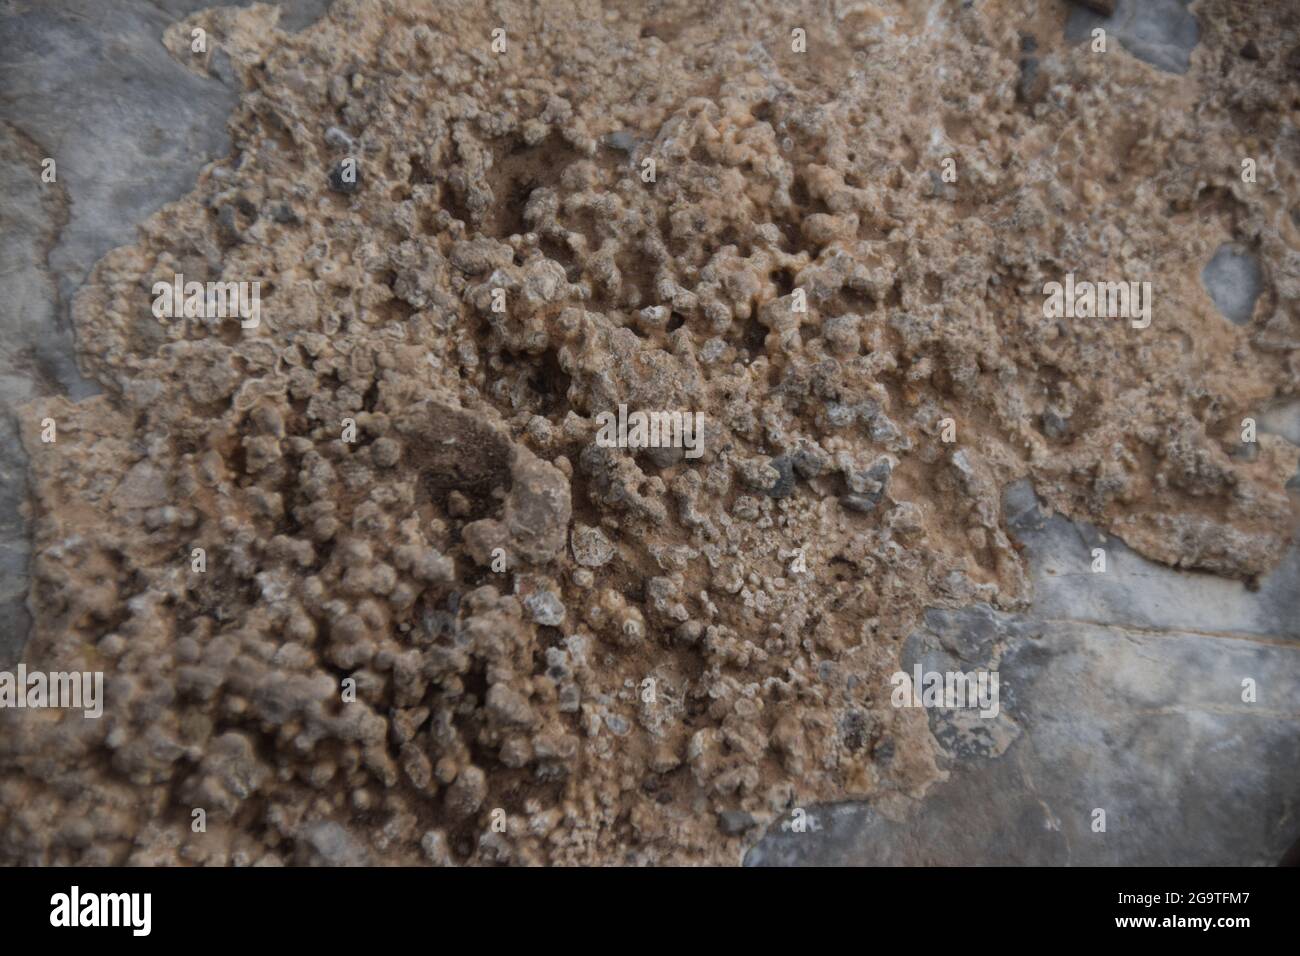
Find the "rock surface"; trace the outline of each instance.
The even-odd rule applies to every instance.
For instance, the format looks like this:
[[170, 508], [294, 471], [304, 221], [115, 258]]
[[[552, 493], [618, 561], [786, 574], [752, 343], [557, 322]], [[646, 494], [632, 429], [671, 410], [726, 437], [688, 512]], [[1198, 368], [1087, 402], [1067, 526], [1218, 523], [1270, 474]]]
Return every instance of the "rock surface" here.
[[[1151, 713], [1148, 764], [1093, 773], [1116, 830], [1167, 842], [1174, 825], [1121, 786], [1125, 773], [1163, 800], [1240, 720], [1214, 681], [1245, 668], [1266, 672], [1242, 803], [1261, 835], [1239, 857], [1264, 860], [1280, 835], [1293, 760], [1271, 701], [1295, 683], [1277, 621], [1295, 617], [1294, 505], [1285, 488], [1298, 458], [1276, 413], [1296, 394], [1298, 322], [1287, 57], [1300, 27], [1262, 4], [1118, 5], [1118, 49], [1070, 43], [1066, 8], [1023, 2], [825, 9], [731, 6], [708, 18], [684, 0], [647, 11], [560, 0], [496, 16], [479, 5], [343, 0], [297, 35], [266, 5], [210, 10], [156, 4], [119, 25], [140, 69], [100, 75], [76, 135], [126, 138], [96, 185], [85, 139], [61, 146], [35, 81], [20, 78], [4, 154], [17, 165], [16, 231], [2, 249], [23, 297], [7, 374], [30, 467], [32, 667], [104, 669], [108, 700], [100, 722], [61, 712], [0, 711], [0, 860], [26, 863], [727, 862], [793, 809], [856, 797], [888, 821], [921, 820], [965, 765], [1004, 775], [1035, 738], [1070, 759], [1042, 770], [1068, 859], [1089, 860], [1064, 793], [1135, 703]], [[890, 706], [889, 677], [899, 666], [981, 659], [996, 646], [1009, 680], [1004, 712], [987, 726]], [[1044, 286], [1065, 277], [1154, 283], [1153, 323], [1050, 316]], [[261, 283], [261, 318], [157, 315], [151, 289], [180, 273], [197, 280]], [[602, 444], [597, 418], [623, 407], [704, 416], [699, 454]], [[1226, 242], [1251, 249], [1262, 288], [1246, 324], [1224, 322], [1202, 269]], [[1197, 694], [1180, 714], [1158, 668], [1132, 689], [1113, 670], [1144, 665], [1129, 630], [1180, 631], [1166, 657]], [[17, 48], [96, 42], [66, 6], [4, 21]], [[1186, 804], [1186, 858], [1221, 859], [1234, 832], [1203, 795]], [[1122, 581], [1145, 560], [1216, 573], [1199, 617], [1172, 569], [1140, 598]], [[1043, 667], [1017, 612], [1030, 597], [1064, 624]], [[66, 195], [34, 184], [32, 142], [72, 155]], [[1056, 513], [1034, 542], [1024, 501], [1005, 506], [999, 489], [1027, 477]], [[1079, 537], [1107, 548], [1111, 568], [1083, 591]], [[1081, 685], [1111, 707], [1062, 713], [1059, 695]], [[1029, 809], [1036, 779], [1010, 774], [1005, 804]], [[1159, 750], [1190, 719], [1206, 731], [1169, 756]], [[1003, 823], [991, 810], [967, 840], [994, 843]], [[159, 156], [156, 189], [127, 176]], [[1240, 179], [1243, 152], [1258, 156], [1259, 183]], [[114, 99], [137, 76], [149, 78], [140, 99]], [[60, 317], [69, 303], [81, 380]], [[1243, 417], [1269, 423], [1243, 448]], [[209, 812], [207, 834], [190, 832], [192, 808]], [[806, 24], [807, 51], [792, 42], [791, 21]], [[210, 40], [202, 58], [189, 48], [196, 27]], [[34, 335], [47, 360], [25, 360]]]

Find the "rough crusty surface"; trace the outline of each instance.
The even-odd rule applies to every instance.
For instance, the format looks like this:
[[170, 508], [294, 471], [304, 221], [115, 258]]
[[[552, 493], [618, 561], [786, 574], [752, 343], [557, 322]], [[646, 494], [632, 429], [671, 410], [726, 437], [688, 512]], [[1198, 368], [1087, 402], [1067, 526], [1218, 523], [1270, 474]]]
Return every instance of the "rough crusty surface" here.
[[[174, 26], [164, 41], [192, 69], [235, 69], [247, 90], [230, 123], [235, 149], [98, 266], [74, 308], [82, 364], [106, 392], [78, 403], [53, 398], [22, 410], [34, 492], [30, 668], [105, 671], [106, 713], [0, 710], [0, 861], [38, 864], [549, 863], [734, 862], [761, 825], [803, 804], [858, 796], [899, 817], [940, 775], [924, 712], [890, 707], [888, 676], [924, 607], [1023, 603], [1026, 569], [1004, 530], [998, 490], [1026, 476], [1052, 508], [1103, 527], [1157, 561], [1249, 579], [1267, 572], [1285, 548], [1295, 450], [1268, 435], [1243, 448], [1241, 419], [1296, 388], [1300, 335], [1296, 168], [1300, 24], [1288, 4], [1210, 0], [1195, 5], [1202, 33], [1187, 76], [1166, 75], [1124, 53], [1064, 45], [1064, 5], [1024, 0], [967, 4], [674, 2], [502, 4], [345, 0], [301, 35], [277, 31], [275, 7], [211, 10]], [[1154, 283], [1153, 322], [1044, 318], [1042, 286], [1067, 274]], [[705, 412], [704, 456], [598, 447], [595, 416], [618, 407]], [[153, 317], [151, 286], [173, 278], [262, 282], [262, 324]], [[1231, 239], [1256, 251], [1267, 281], [1250, 323], [1238, 327], [1217, 313], [1198, 276], [1220, 244]], [[209, 31], [209, 55], [189, 52], [193, 26]], [[357, 188], [342, 188], [338, 164], [357, 159]], [[1241, 182], [1242, 157], [1258, 160], [1258, 183]], [[40, 442], [44, 417], [57, 419], [57, 443]], [[794, 27], [807, 30], [807, 53], [790, 51]]]

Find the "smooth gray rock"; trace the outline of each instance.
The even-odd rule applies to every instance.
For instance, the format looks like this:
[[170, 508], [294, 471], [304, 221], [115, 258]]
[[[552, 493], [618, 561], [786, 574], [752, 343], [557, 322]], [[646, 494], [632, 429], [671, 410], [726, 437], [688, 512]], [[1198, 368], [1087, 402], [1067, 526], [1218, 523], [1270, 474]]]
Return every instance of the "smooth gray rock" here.
[[1221, 313], [1236, 325], [1247, 325], [1253, 316], [1255, 304], [1263, 288], [1263, 279], [1258, 261], [1252, 253], [1236, 244], [1226, 243], [1220, 247], [1202, 272], [1202, 281], [1208, 293]]
[[[932, 611], [904, 646], [903, 668], [969, 672], [995, 665], [999, 678], [999, 714], [985, 720], [970, 710], [929, 709], [928, 718], [952, 776], [931, 788], [906, 821], [892, 823], [864, 802], [808, 808], [810, 825], [804, 834], [776, 824], [745, 856], [746, 865], [890, 864], [1275, 865], [1300, 833], [1293, 802], [1300, 782], [1300, 549], [1252, 593], [1236, 582], [1177, 572], [1142, 560], [1112, 538], [1104, 541], [1109, 561], [1105, 574], [1089, 571], [1098, 533], [1043, 512], [1024, 483], [1006, 492], [1005, 515], [1033, 570], [1035, 600], [1027, 613], [1004, 614], [982, 605], [955, 611]], [[1255, 680], [1257, 700], [1244, 702], [1242, 680]], [[1106, 832], [1093, 832], [1095, 809], [1106, 811]]]
[[0, 668], [15, 661], [20, 637], [25, 634], [29, 624], [25, 605], [29, 548], [20, 509], [26, 495], [26, 460], [18, 436], [18, 424], [10, 409], [39, 393], [58, 390], [58, 373], [51, 367], [71, 350], [70, 339], [56, 334], [54, 303], [57, 295], [53, 279], [42, 269], [43, 252], [53, 240], [60, 210], [58, 200], [40, 191], [39, 162], [30, 145], [9, 124], [0, 124], [0, 167], [8, 177], [8, 188], [0, 199], [0, 274], [6, 306], [0, 313], [0, 408], [6, 413], [0, 416]]
[[1259, 430], [1266, 433], [1279, 435], [1295, 445], [1300, 446], [1300, 399], [1289, 399], [1272, 404], [1262, 410], [1257, 417]]
[[[1243, 583], [1205, 573], [1180, 571], [1145, 560], [1113, 536], [1105, 535], [1088, 525], [1043, 512], [1034, 500], [1026, 507], [1027, 486], [1021, 482], [1004, 492], [1004, 508], [1010, 528], [1023, 544], [1030, 566], [1035, 595], [1031, 616], [1048, 620], [1064, 620], [1147, 629], [1185, 629], [1199, 632], [1300, 638], [1300, 552], [1293, 548], [1276, 569], [1259, 583], [1259, 591], [1249, 591]], [[1105, 548], [1107, 572], [1092, 573], [1092, 548]]]
[[1183, 75], [1189, 69], [1191, 52], [1199, 41], [1199, 24], [1190, 10], [1190, 0], [1119, 0], [1114, 13], [1106, 17], [1078, 5], [1073, 5], [1065, 27], [1066, 40], [1077, 42], [1091, 39], [1092, 29], [1104, 27], [1109, 38], [1116, 39], [1132, 55], [1162, 70]]

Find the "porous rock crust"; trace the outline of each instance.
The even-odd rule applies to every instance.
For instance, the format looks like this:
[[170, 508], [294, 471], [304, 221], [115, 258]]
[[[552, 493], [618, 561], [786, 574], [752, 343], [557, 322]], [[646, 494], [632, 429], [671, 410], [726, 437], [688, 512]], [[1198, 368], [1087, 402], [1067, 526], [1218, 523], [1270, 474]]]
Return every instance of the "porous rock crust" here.
[[[890, 707], [888, 676], [925, 607], [1025, 602], [1026, 568], [1003, 527], [999, 489], [1027, 475], [1050, 507], [1095, 524], [1157, 560], [1249, 579], [1268, 571], [1284, 549], [1295, 451], [1268, 436], [1243, 451], [1240, 420], [1295, 387], [1300, 279], [1295, 211], [1296, 22], [1273, 3], [1198, 2], [1201, 39], [1186, 77], [1166, 75], [1114, 48], [1103, 56], [1061, 41], [1065, 5], [1050, 3], [507, 3], [345, 0], [302, 34], [279, 32], [275, 7], [207, 10], [168, 31], [167, 47], [191, 69], [234, 68], [247, 90], [230, 124], [234, 150], [97, 267], [73, 309], [83, 367], [106, 391], [80, 404], [52, 398], [22, 411], [34, 487], [30, 667], [106, 671], [106, 713], [0, 710], [0, 861], [44, 864], [541, 863], [732, 862], [761, 826], [806, 803], [862, 796], [896, 816], [942, 775], [924, 714]], [[1154, 282], [1153, 323], [1044, 317], [1042, 287], [1065, 275]], [[618, 407], [705, 412], [703, 456], [599, 447], [595, 416]], [[261, 324], [153, 317], [150, 288], [174, 277], [261, 282]], [[1269, 285], [1247, 327], [1217, 315], [1197, 276], [1218, 244], [1245, 241], [1265, 264]], [[1258, 184], [1241, 182], [1241, 157], [1259, 159]], [[208, 30], [209, 52], [190, 52], [192, 27]], [[39, 441], [42, 418], [57, 419], [57, 443]], [[337, 174], [346, 158], [358, 161], [355, 186]], [[791, 51], [793, 28], [807, 30], [807, 53]], [[1236, 54], [1253, 37], [1261, 57]]]

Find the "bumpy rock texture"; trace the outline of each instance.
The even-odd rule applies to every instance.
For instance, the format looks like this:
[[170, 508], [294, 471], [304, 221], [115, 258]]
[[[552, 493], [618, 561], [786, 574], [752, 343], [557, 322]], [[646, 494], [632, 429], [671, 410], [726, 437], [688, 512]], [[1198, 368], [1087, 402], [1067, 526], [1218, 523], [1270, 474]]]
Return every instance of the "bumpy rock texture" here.
[[[1271, 434], [1243, 447], [1241, 419], [1295, 393], [1300, 335], [1295, 124], [1300, 15], [1273, 3], [1196, 3], [1200, 34], [1185, 77], [1064, 40], [1065, 6], [1038, 3], [753, 5], [543, 3], [533, 6], [342, 0], [319, 23], [290, 36], [267, 5], [199, 13], [166, 32], [167, 48], [196, 72], [233, 70], [247, 90], [230, 123], [233, 152], [99, 264], [73, 307], [82, 365], [103, 395], [36, 402], [21, 411], [34, 494], [30, 668], [105, 670], [105, 715], [0, 710], [0, 860], [35, 863], [733, 862], [759, 826], [798, 805], [855, 796], [896, 817], [943, 775], [925, 714], [890, 707], [888, 678], [925, 608], [1022, 607], [1029, 594], [1024, 562], [1005, 527], [1000, 488], [1027, 476], [1047, 506], [1110, 531], [1153, 560], [1253, 580], [1274, 566], [1288, 542], [1296, 450]], [[618, 407], [705, 412], [704, 456], [599, 447], [595, 417]], [[1154, 283], [1153, 322], [1044, 318], [1042, 286], [1065, 276]], [[194, 280], [261, 281], [261, 321], [154, 318], [151, 286], [179, 272]], [[1244, 325], [1225, 320], [1200, 282], [1205, 263], [1229, 240], [1258, 256], [1264, 287]], [[192, 27], [209, 31], [210, 53], [190, 53]], [[1257, 160], [1258, 182], [1242, 183], [1241, 158]], [[44, 417], [58, 421], [57, 443], [40, 442]], [[793, 28], [807, 30], [807, 53], [791, 51]]]

